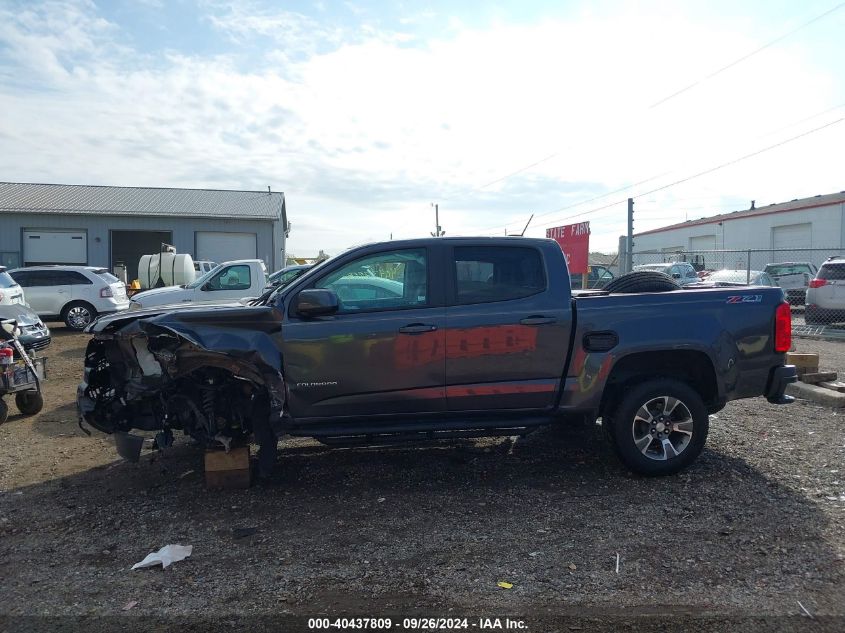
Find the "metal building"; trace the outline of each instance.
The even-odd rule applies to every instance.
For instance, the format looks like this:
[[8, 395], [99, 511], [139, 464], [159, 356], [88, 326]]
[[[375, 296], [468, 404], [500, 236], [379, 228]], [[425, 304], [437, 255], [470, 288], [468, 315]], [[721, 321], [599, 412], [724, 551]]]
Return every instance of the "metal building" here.
[[126, 266], [128, 279], [136, 278], [139, 259], [144, 254], [158, 252], [162, 243], [172, 244], [179, 253], [189, 253], [194, 259], [220, 262], [237, 259], [261, 258], [270, 272], [283, 267], [285, 260], [285, 240], [289, 229], [283, 192], [45, 184], [0, 182], [0, 265], [11, 267], [41, 264], [81, 264], [113, 268], [120, 263]]
[[[760, 266], [765, 260], [780, 261], [799, 258], [819, 264], [829, 256], [839, 254], [845, 245], [845, 192], [823, 195], [759, 207], [752, 203], [751, 208], [688, 221], [634, 234], [634, 264], [658, 262], [661, 253], [666, 261], [675, 259], [674, 255], [680, 253], [700, 254], [707, 259], [710, 252], [759, 252]], [[738, 263], [733, 261], [734, 257], [727, 257], [726, 261], [714, 263], [738, 268], [744, 259]]]

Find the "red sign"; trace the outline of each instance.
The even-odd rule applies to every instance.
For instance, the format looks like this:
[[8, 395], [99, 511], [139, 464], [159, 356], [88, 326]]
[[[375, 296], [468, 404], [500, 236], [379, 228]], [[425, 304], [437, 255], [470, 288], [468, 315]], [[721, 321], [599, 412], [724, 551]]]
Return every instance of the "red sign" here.
[[554, 239], [560, 246], [566, 258], [570, 274], [588, 273], [589, 236], [590, 232], [589, 221], [580, 223], [547, 229], [545, 237]]

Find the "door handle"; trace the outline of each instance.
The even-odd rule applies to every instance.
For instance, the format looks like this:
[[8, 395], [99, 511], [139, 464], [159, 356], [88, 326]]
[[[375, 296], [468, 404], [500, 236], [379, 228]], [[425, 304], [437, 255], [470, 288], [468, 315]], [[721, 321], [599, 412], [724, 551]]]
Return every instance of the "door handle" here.
[[540, 325], [551, 324], [555, 323], [557, 319], [553, 317], [531, 316], [521, 320], [520, 323], [524, 325]]
[[419, 334], [423, 333], [430, 332], [437, 330], [437, 326], [425, 324], [415, 323], [399, 328], [399, 332], [405, 334]]

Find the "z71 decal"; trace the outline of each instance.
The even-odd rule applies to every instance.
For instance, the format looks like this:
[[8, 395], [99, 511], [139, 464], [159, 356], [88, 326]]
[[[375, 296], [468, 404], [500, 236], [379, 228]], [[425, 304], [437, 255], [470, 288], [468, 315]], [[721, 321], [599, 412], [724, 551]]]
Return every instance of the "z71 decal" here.
[[762, 302], [762, 295], [739, 295], [737, 296], [729, 296], [725, 302], [729, 304], [750, 303], [758, 303]]

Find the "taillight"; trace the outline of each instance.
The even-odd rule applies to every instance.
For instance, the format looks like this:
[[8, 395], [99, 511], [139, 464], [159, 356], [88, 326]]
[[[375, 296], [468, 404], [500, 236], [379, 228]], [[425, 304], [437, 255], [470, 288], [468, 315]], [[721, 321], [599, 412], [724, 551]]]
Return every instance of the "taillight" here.
[[818, 288], [826, 285], [826, 280], [824, 279], [812, 279], [809, 283], [809, 287], [812, 288]]
[[790, 306], [786, 301], [779, 304], [776, 310], [775, 319], [774, 347], [776, 352], [780, 353], [784, 353], [789, 351], [791, 347], [791, 313]]
[[106, 298], [113, 297], [113, 293], [111, 287], [107, 287], [100, 289], [100, 297], [102, 298]]

